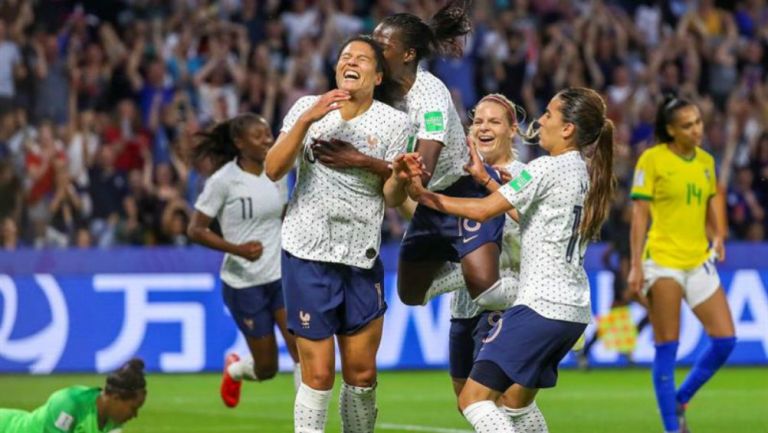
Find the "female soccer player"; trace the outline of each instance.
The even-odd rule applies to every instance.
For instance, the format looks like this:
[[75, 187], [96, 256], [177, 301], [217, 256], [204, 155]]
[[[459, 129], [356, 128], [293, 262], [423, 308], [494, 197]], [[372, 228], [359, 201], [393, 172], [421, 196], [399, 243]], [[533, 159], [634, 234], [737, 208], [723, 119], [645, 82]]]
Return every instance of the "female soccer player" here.
[[[684, 412], [687, 404], [699, 388], [704, 385], [726, 361], [736, 343], [734, 326], [727, 300], [721, 285], [707, 237], [707, 222], [713, 227], [712, 248], [717, 260], [725, 259], [724, 238], [725, 228], [715, 205], [716, 184], [714, 158], [700, 147], [703, 128], [701, 114], [697, 106], [683, 99], [669, 98], [658, 108], [655, 132], [659, 143], [643, 153], [637, 163], [631, 195], [634, 200], [630, 232], [631, 254], [628, 284], [631, 291], [642, 297], [647, 296], [650, 320], [653, 327], [656, 349], [652, 372], [657, 401], [666, 432], [686, 432]], [[679, 389], [675, 390], [674, 369], [679, 337], [681, 299], [686, 301], [711, 338], [711, 344], [701, 355]], [[652, 222], [649, 230], [649, 215]]]
[[105, 387], [101, 389], [82, 386], [74, 386], [62, 389], [52, 394], [44, 405], [31, 412], [12, 409], [0, 409], [0, 431], [9, 433], [44, 432], [62, 432], [95, 433], [119, 431], [123, 424], [138, 416], [138, 412], [144, 403], [147, 395], [143, 360], [133, 358], [107, 377]]
[[[264, 173], [264, 159], [273, 142], [272, 134], [268, 123], [256, 114], [241, 114], [216, 126], [212, 131], [200, 134], [202, 138], [192, 152], [195, 159], [210, 158], [217, 170], [206, 183], [203, 192], [198, 197], [188, 230], [189, 239], [211, 248], [225, 252], [220, 274], [224, 301], [248, 344], [251, 355], [241, 360], [236, 353], [227, 356], [220, 389], [221, 397], [226, 406], [235, 407], [239, 403], [242, 380], [261, 381], [273, 378], [278, 370], [278, 351], [274, 328], [278, 324], [294, 362], [298, 362], [295, 339], [287, 330], [286, 317], [281, 280], [280, 255], [280, 235], [281, 219], [286, 199], [278, 187]], [[214, 217], [219, 222], [222, 236], [208, 229]], [[295, 379], [300, 370], [295, 366]]]
[[[420, 61], [438, 53], [453, 54], [462, 52], [455, 39], [470, 32], [471, 24], [466, 1], [453, 0], [438, 11], [427, 24], [412, 14], [402, 13], [387, 17], [375, 28], [374, 37], [384, 48], [384, 53], [392, 78], [397, 84], [402, 98], [398, 107], [407, 112], [411, 122], [417, 131], [415, 149], [422, 157], [426, 166], [421, 182], [431, 191], [439, 191], [449, 196], [480, 197], [487, 195], [485, 188], [466, 175], [463, 168], [468, 161], [465, 135], [449, 91], [438, 78], [418, 67]], [[438, 272], [449, 261], [460, 262], [468, 291], [482, 306], [499, 306], [490, 295], [503, 290], [486, 291], [499, 281], [498, 259], [504, 219], [502, 215], [481, 224], [447, 215], [424, 206], [417, 206], [401, 246], [398, 268], [398, 295], [406, 305], [423, 305], [427, 291]], [[485, 291], [485, 296], [477, 297]]]
[[[536, 417], [545, 422], [533, 402], [538, 389], [556, 386], [558, 364], [576, 342], [590, 320], [589, 284], [581, 261], [588, 241], [596, 237], [607, 214], [615, 183], [613, 172], [613, 123], [605, 117], [605, 102], [594, 90], [580, 88], [569, 88], [558, 93], [549, 103], [545, 112], [538, 120], [540, 146], [550, 154], [531, 161], [521, 173], [488, 197], [481, 199], [454, 198], [425, 190], [417, 179], [409, 186], [409, 194], [421, 204], [451, 214], [481, 222], [514, 208], [518, 216], [522, 235], [520, 287], [514, 306], [506, 311], [486, 338], [459, 398], [459, 407], [477, 432], [515, 432], [515, 425], [495, 404], [503, 392], [516, 407], [506, 411], [511, 415], [525, 415], [530, 420]], [[407, 173], [418, 176], [423, 170], [418, 155], [408, 154], [395, 164], [395, 177]], [[594, 152], [587, 162], [582, 154], [586, 151]], [[539, 425], [530, 429], [547, 430]]]
[[[383, 85], [385, 65], [380, 47], [371, 38], [354, 37], [342, 47], [335, 70], [337, 88], [322, 95], [304, 97], [297, 101], [285, 117], [277, 143], [267, 152], [266, 173], [273, 181], [282, 178], [299, 158], [297, 185], [289, 204], [282, 232], [283, 250], [282, 256], [283, 278], [288, 316], [288, 328], [296, 335], [302, 370], [302, 381], [294, 405], [295, 432], [323, 432], [335, 374], [334, 335], [338, 342], [344, 383], [340, 395], [340, 408], [343, 431], [372, 433], [375, 423], [376, 354], [380, 343], [386, 305], [383, 290], [383, 269], [379, 254], [382, 221], [385, 207], [399, 205], [405, 198], [404, 184], [391, 177], [387, 164], [406, 144], [409, 134], [409, 123], [405, 114], [375, 99], [374, 92]], [[338, 169], [319, 162], [313, 150], [317, 143], [346, 143], [378, 163], [373, 167]]]
[[[479, 182], [483, 182], [489, 178], [483, 162], [505, 171], [512, 176], [517, 176], [526, 166], [517, 160], [514, 140], [518, 132], [517, 107], [502, 94], [491, 94], [482, 98], [474, 108], [469, 136], [470, 154], [470, 163], [464, 168]], [[451, 303], [451, 323], [449, 345], [449, 369], [457, 398], [469, 375], [475, 356], [481, 345], [480, 341], [501, 314], [499, 312], [482, 314], [482, 308], [474, 302], [468, 294], [460, 268], [455, 268], [450, 273], [435, 280], [429, 290], [428, 296], [437, 291], [443, 293], [456, 290]], [[504, 278], [509, 278], [510, 287], [517, 287], [520, 268], [520, 231], [517, 222], [508, 216], [505, 222], [500, 265]], [[523, 134], [525, 139], [531, 138]], [[478, 153], [484, 157], [482, 161]]]

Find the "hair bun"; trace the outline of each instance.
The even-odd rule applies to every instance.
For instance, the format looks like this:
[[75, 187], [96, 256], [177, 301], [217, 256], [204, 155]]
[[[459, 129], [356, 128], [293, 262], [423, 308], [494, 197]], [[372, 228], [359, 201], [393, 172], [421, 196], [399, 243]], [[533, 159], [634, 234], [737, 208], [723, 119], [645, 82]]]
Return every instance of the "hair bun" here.
[[143, 372], [144, 368], [145, 368], [145, 364], [143, 360], [139, 358], [133, 358], [127, 362], [123, 367], [140, 373]]

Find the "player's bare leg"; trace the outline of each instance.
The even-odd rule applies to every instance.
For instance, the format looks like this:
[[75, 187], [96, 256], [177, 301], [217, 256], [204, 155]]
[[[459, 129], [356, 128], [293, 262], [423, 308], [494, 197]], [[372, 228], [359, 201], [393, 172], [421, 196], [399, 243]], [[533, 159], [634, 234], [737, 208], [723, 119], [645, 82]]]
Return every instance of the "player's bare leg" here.
[[354, 334], [337, 336], [342, 364], [342, 373], [344, 381], [340, 394], [340, 403], [339, 407], [342, 423], [342, 431], [348, 432], [363, 433], [373, 433], [378, 410], [376, 406], [376, 390], [377, 380], [376, 355], [381, 339], [383, 327], [383, 317], [379, 317]]

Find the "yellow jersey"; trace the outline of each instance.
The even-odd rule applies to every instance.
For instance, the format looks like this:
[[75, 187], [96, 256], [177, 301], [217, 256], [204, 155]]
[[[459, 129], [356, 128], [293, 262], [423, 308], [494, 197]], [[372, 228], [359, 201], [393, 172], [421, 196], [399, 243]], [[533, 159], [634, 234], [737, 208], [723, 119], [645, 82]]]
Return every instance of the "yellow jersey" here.
[[717, 192], [714, 159], [709, 153], [697, 147], [694, 156], [688, 160], [672, 152], [667, 144], [661, 143], [643, 152], [637, 163], [631, 194], [633, 200], [649, 200], [652, 220], [643, 254], [645, 259], [650, 258], [661, 266], [683, 270], [691, 269], [700, 265], [709, 258], [709, 245], [706, 233], [706, 224], [708, 201]]

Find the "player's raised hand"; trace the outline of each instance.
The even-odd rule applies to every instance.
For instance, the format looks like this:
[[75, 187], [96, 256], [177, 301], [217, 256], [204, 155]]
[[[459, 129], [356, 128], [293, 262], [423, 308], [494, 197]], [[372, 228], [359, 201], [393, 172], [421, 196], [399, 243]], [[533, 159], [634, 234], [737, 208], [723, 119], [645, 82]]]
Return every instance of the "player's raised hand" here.
[[470, 159], [464, 167], [464, 170], [474, 178], [476, 182], [482, 182], [487, 179], [488, 175], [486, 171], [481, 157], [472, 138], [468, 136], [466, 141], [469, 152]]
[[423, 174], [427, 173], [421, 154], [415, 153], [398, 154], [392, 162], [392, 169], [398, 181], [410, 183], [413, 178], [420, 178]]
[[350, 95], [348, 91], [338, 89], [334, 89], [320, 96], [314, 104], [301, 115], [307, 122], [312, 123], [321, 119], [329, 112], [340, 108], [340, 103], [350, 99]]
[[499, 166], [494, 165], [493, 168], [498, 172], [501, 179], [501, 183], [503, 184], [507, 183], [512, 180], [512, 176], [511, 174], [505, 167]]
[[263, 246], [261, 242], [257, 241], [250, 241], [243, 244], [238, 245], [236, 254], [250, 261], [254, 261], [258, 260], [261, 256], [263, 252]]

